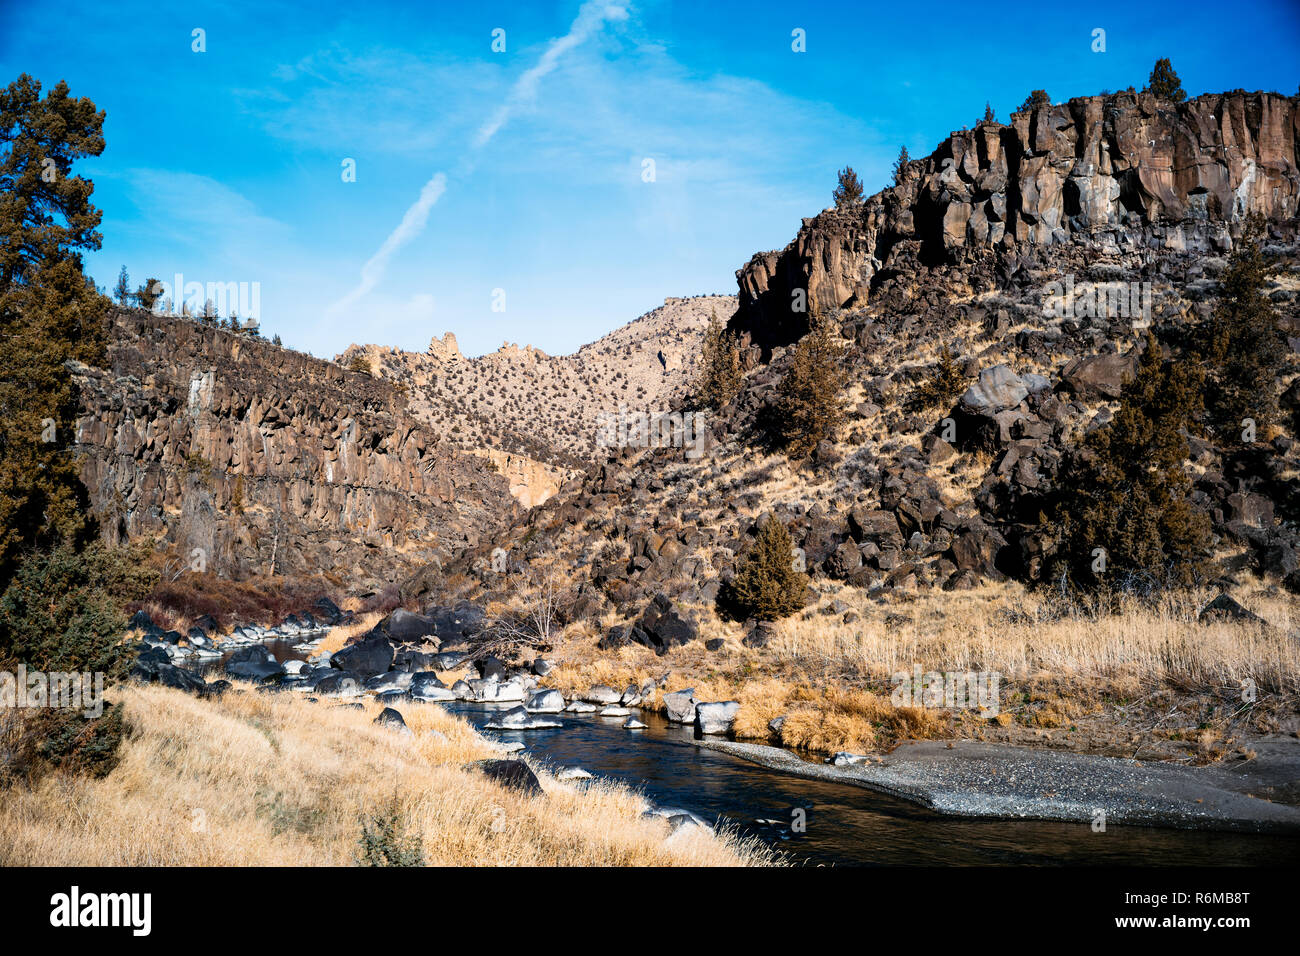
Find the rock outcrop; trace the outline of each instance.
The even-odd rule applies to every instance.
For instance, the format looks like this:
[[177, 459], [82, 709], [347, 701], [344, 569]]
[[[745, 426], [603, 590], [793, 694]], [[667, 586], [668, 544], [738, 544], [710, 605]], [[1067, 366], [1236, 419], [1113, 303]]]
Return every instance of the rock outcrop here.
[[785, 344], [806, 331], [808, 312], [862, 307], [882, 280], [918, 264], [968, 263], [992, 247], [1004, 252], [1061, 243], [1083, 244], [1104, 255], [1158, 248], [1174, 252], [1211, 253], [1229, 250], [1246, 214], [1259, 213], [1270, 221], [1274, 237], [1294, 238], [1300, 185], [1300, 106], [1296, 98], [1273, 93], [1236, 91], [1197, 97], [1177, 105], [1161, 101], [1148, 92], [1082, 98], [1013, 114], [1011, 124], [988, 122], [950, 135], [930, 157], [910, 163], [898, 184], [852, 207], [829, 209], [805, 221], [797, 236], [784, 250], [757, 254], [737, 272], [740, 302], [732, 326], [763, 346]]
[[505, 481], [477, 457], [456, 452], [406, 411], [406, 398], [388, 384], [268, 342], [191, 321], [134, 310], [112, 312], [108, 368], [76, 367], [82, 407], [76, 433], [83, 478], [109, 539], [158, 535], [186, 561], [234, 578], [267, 573], [333, 573], [355, 586], [389, 581], [407, 567], [446, 560], [514, 510]]

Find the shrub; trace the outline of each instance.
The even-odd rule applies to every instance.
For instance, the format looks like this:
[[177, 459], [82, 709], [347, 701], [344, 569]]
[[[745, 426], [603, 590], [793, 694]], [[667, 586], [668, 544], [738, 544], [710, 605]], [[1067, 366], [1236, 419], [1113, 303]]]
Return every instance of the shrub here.
[[710, 324], [705, 337], [695, 387], [696, 401], [705, 408], [720, 409], [732, 401], [740, 391], [743, 381], [739, 351], [733, 337], [727, 334], [715, 312], [711, 314]]
[[418, 836], [409, 834], [405, 818], [395, 796], [387, 808], [362, 819], [362, 830], [358, 841], [359, 847], [357, 862], [361, 865], [375, 867], [418, 867], [426, 865], [422, 843]]
[[919, 384], [914, 393], [912, 403], [915, 408], [922, 409], [950, 406], [966, 389], [968, 380], [950, 349], [945, 345], [941, 352], [939, 361], [928, 377]]
[[1179, 78], [1168, 58], [1162, 58], [1157, 60], [1151, 72], [1147, 89], [1159, 98], [1173, 102], [1182, 102], [1186, 97]]
[[1273, 267], [1261, 249], [1264, 230], [1262, 218], [1252, 214], [1230, 257], [1228, 267], [1220, 278], [1220, 298], [1204, 331], [1201, 348], [1209, 379], [1207, 398], [1209, 420], [1220, 443], [1240, 445], [1244, 418], [1254, 420], [1257, 432], [1278, 420], [1277, 379], [1288, 349], [1275, 312], [1264, 292]]
[[1033, 110], [1046, 108], [1051, 106], [1051, 100], [1049, 94], [1044, 90], [1038, 89], [1033, 91], [1021, 105], [1018, 112], [1025, 112]]
[[832, 333], [829, 321], [813, 319], [811, 331], [803, 337], [795, 348], [790, 368], [779, 385], [776, 422], [779, 441], [791, 459], [802, 459], [812, 452], [822, 440], [832, 438], [844, 418], [842, 392], [847, 377], [842, 362], [842, 351]]
[[121, 677], [130, 663], [118, 642], [127, 625], [124, 605], [146, 593], [156, 578], [146, 565], [142, 547], [122, 552], [96, 542], [80, 552], [67, 544], [49, 552], [33, 552], [27, 556], [0, 598], [0, 660], [19, 662], [44, 671], [104, 672], [106, 679]]
[[1055, 509], [1056, 550], [1049, 567], [1052, 577], [1062, 576], [1084, 590], [1101, 589], [1116, 581], [1153, 580], [1161, 585], [1191, 585], [1207, 574], [1208, 519], [1189, 503], [1190, 481], [1183, 467], [1189, 452], [1185, 432], [1200, 412], [1202, 377], [1195, 363], [1166, 361], [1154, 336], [1149, 332], [1135, 378], [1122, 387], [1120, 406], [1112, 422], [1088, 435], [1063, 468]]
[[804, 597], [808, 582], [807, 575], [795, 569], [793, 544], [788, 529], [774, 516], [769, 515], [738, 573], [720, 592], [719, 601], [730, 614], [738, 619], [755, 618], [762, 620], [773, 620], [789, 615], [804, 605]]

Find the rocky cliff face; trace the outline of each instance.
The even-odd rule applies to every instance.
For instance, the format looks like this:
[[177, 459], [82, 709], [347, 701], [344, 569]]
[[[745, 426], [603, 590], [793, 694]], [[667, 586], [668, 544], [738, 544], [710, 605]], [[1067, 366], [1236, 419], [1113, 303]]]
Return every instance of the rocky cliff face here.
[[796, 297], [806, 293], [808, 308], [823, 311], [861, 307], [886, 279], [917, 267], [972, 263], [991, 254], [1024, 255], [1027, 249], [1069, 243], [1104, 256], [1139, 255], [1149, 248], [1200, 254], [1228, 251], [1245, 215], [1258, 212], [1270, 221], [1274, 237], [1295, 237], [1300, 189], [1300, 106], [1295, 96], [1238, 92], [1202, 96], [1174, 106], [1146, 93], [1087, 97], [1015, 114], [1009, 125], [992, 122], [951, 134], [930, 157], [911, 163], [900, 183], [851, 208], [831, 209], [804, 221], [798, 236], [782, 251], [757, 254], [737, 272], [739, 304], [733, 326], [764, 346], [792, 341], [806, 329], [806, 312], [797, 308]]
[[83, 409], [76, 434], [84, 479], [109, 538], [157, 535], [187, 560], [232, 577], [323, 571], [351, 587], [379, 586], [412, 565], [441, 561], [477, 540], [488, 526], [510, 515], [514, 507], [506, 482], [481, 459], [456, 452], [406, 411], [406, 398], [388, 384], [267, 342], [192, 322], [132, 310], [112, 313], [108, 369], [76, 368]]

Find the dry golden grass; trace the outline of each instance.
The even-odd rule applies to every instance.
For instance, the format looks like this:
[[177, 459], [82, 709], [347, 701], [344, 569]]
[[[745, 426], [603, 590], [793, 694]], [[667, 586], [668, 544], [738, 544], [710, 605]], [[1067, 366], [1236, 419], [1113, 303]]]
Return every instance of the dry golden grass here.
[[131, 686], [120, 689], [131, 728], [117, 769], [100, 781], [50, 774], [30, 790], [18, 786], [5, 793], [0, 808], [0, 865], [346, 865], [355, 863], [363, 818], [396, 802], [430, 865], [621, 866], [770, 864], [776, 858], [759, 844], [688, 827], [670, 835], [666, 821], [642, 817], [645, 799], [625, 788], [604, 782], [583, 788], [541, 774], [545, 795], [529, 798], [502, 788], [462, 765], [495, 753], [467, 724], [434, 705], [410, 705], [404, 709], [412, 738], [372, 725], [379, 705], [368, 702], [363, 710], [307, 701], [295, 694], [262, 694], [237, 688], [218, 700], [203, 700], [157, 686]]
[[[967, 593], [926, 592], [880, 604], [857, 589], [832, 585], [823, 603], [838, 599], [861, 616], [850, 625], [817, 609], [777, 623], [772, 641], [762, 650], [743, 647], [741, 626], [717, 620], [706, 607], [692, 608], [701, 622], [701, 639], [659, 657], [639, 645], [602, 653], [589, 632], [571, 633], [554, 655], [558, 667], [544, 682], [572, 695], [600, 682], [618, 689], [669, 673], [668, 691], [694, 686], [698, 700], [737, 700], [741, 704], [734, 730], [738, 738], [763, 739], [816, 752], [886, 749], [905, 739], [983, 735], [993, 724], [965, 711], [895, 706], [888, 698], [893, 674], [914, 671], [995, 671], [1002, 675], [1002, 712], [995, 726], [1036, 732], [1075, 727], [1082, 718], [1110, 719], [1117, 727], [1100, 730], [1093, 742], [1098, 748], [1140, 726], [1142, 717], [1130, 703], [1142, 699], [1169, 709], [1181, 697], [1190, 701], [1183, 727], [1166, 729], [1185, 738], [1226, 733], [1233, 708], [1218, 708], [1214, 719], [1226, 722], [1211, 732], [1194, 730], [1208, 705], [1240, 698], [1243, 680], [1252, 680], [1268, 705], [1247, 715], [1263, 730], [1267, 721], [1294, 717], [1300, 695], [1300, 645], [1291, 637], [1296, 611], [1295, 599], [1252, 582], [1233, 595], [1273, 625], [1269, 627], [1232, 622], [1199, 623], [1195, 615], [1210, 593], [1172, 595], [1155, 606], [1129, 602], [1116, 614], [1060, 616], [1043, 597], [1014, 584], [988, 584]], [[705, 652], [702, 640], [721, 637], [725, 644], [720, 652]], [[787, 718], [775, 736], [767, 725], [778, 715]], [[645, 706], [663, 709], [659, 694]]]
[[988, 584], [967, 593], [922, 592], [914, 601], [882, 607], [846, 591], [838, 596], [863, 616], [849, 626], [820, 614], [783, 621], [767, 650], [779, 661], [807, 666], [825, 665], [857, 674], [883, 677], [915, 667], [948, 671], [987, 670], [1024, 678], [1041, 672], [1100, 680], [1132, 678], [1204, 686], [1238, 686], [1248, 677], [1261, 689], [1285, 693], [1300, 691], [1300, 645], [1288, 635], [1295, 629], [1295, 601], [1284, 595], [1244, 589], [1234, 596], [1274, 626], [1264, 627], [1234, 622], [1200, 623], [1195, 614], [1213, 593], [1171, 594], [1155, 606], [1128, 601], [1117, 614], [1055, 616], [1044, 599], [1015, 584]]
[[372, 612], [359, 616], [353, 623], [336, 627], [329, 630], [323, 640], [317, 645], [315, 653], [327, 652], [332, 654], [343, 648], [352, 637], [366, 633], [382, 620], [384, 615], [378, 612]]

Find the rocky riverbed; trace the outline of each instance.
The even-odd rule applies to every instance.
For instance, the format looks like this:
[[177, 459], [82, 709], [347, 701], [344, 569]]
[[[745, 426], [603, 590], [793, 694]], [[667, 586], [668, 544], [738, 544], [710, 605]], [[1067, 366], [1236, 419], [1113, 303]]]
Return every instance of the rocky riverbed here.
[[[729, 740], [739, 704], [697, 699], [692, 687], [678, 687], [670, 674], [623, 688], [597, 685], [567, 695], [544, 685], [553, 664], [542, 656], [521, 667], [474, 651], [489, 622], [483, 609], [471, 603], [432, 608], [424, 615], [397, 610], [370, 631], [332, 654], [316, 649], [331, 627], [348, 622], [348, 616], [326, 601], [273, 627], [247, 626], [218, 637], [198, 625], [185, 636], [161, 630], [141, 614], [131, 623], [142, 635], [140, 657], [132, 675], [202, 695], [221, 694], [233, 680], [252, 683], [263, 693], [300, 693], [323, 703], [343, 704], [371, 697], [386, 708], [377, 719], [402, 732], [402, 708], [437, 702], [466, 713], [484, 733], [496, 739], [503, 756], [531, 749], [540, 738], [539, 759], [578, 756], [557, 746], [557, 740], [576, 735], [598, 766], [610, 753], [622, 755], [610, 765], [618, 769], [629, 751], [642, 751], [628, 780], [657, 778], [647, 763], [668, 760], [662, 740], [760, 767], [780, 777], [870, 790], [947, 817], [1145, 826], [1251, 833], [1300, 834], [1300, 810], [1293, 806], [1300, 772], [1300, 741], [1278, 739], [1251, 760], [1202, 768], [1137, 762], [968, 741], [909, 742], [882, 756], [840, 753], [825, 762], [813, 762], [785, 749]], [[679, 825], [709, 825], [698, 811], [673, 807], [664, 811]], [[512, 786], [524, 777], [523, 768], [482, 768]], [[667, 796], [691, 795], [689, 786], [659, 785]], [[581, 766], [560, 767], [567, 780], [589, 775]], [[779, 838], [789, 839], [789, 828], [777, 828]], [[610, 732], [624, 735], [625, 741], [613, 742]], [[714, 804], [699, 810], [728, 812]]]

